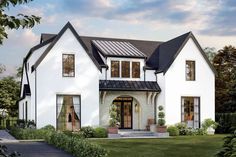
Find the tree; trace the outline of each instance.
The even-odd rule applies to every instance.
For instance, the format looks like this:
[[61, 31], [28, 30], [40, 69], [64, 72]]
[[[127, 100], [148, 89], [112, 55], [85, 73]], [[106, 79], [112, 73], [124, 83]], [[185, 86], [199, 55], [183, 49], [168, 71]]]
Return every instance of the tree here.
[[216, 55], [216, 49], [213, 47], [206, 47], [205, 49], [204, 47], [204, 51], [211, 63], [212, 63], [214, 58]]
[[1, 80], [0, 81], [0, 109], [5, 109], [10, 116], [15, 116], [17, 115], [18, 107], [16, 103], [19, 99], [20, 91], [20, 83], [17, 81], [16, 81], [14, 77], [6, 77]]
[[11, 4], [14, 7], [18, 5], [25, 4], [30, 2], [34, 0], [0, 0], [0, 46], [3, 42], [3, 39], [7, 38], [7, 34], [6, 29], [17, 29], [21, 27], [24, 28], [32, 28], [36, 23], [40, 23], [40, 17], [33, 15], [27, 15], [21, 14], [21, 13], [15, 16], [12, 16], [5, 14], [5, 10], [9, 8]]
[[232, 46], [225, 46], [223, 49], [219, 50], [213, 60], [213, 64], [216, 70], [218, 75], [216, 78], [215, 87], [216, 85], [216, 112], [236, 112], [236, 48]]
[[17, 71], [16, 77], [21, 78], [23, 71], [23, 67], [19, 66], [21, 67], [19, 67], [16, 69]]
[[4, 72], [5, 70], [5, 66], [1, 64], [0, 65], [0, 74]]

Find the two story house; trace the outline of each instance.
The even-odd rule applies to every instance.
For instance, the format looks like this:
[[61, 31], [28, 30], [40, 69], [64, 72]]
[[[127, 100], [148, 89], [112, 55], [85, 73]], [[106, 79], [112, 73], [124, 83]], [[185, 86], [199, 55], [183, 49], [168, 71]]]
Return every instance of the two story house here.
[[203, 119], [210, 118], [214, 120], [215, 116], [215, 71], [193, 34], [189, 32], [165, 42], [124, 39], [104, 38], [96, 37], [80, 36], [75, 30], [72, 25], [68, 22], [58, 34], [42, 34], [40, 43], [32, 48], [24, 59], [23, 64], [23, 73], [21, 83], [21, 98], [19, 101], [19, 118], [26, 120], [34, 120], [38, 129], [48, 124], [55, 126], [59, 130], [78, 130], [84, 126], [103, 126], [105, 127], [109, 125], [109, 111], [111, 104], [116, 105], [121, 129], [145, 130], [149, 120], [157, 121], [157, 109], [160, 105], [164, 106], [165, 118], [167, 125], [184, 122], [190, 127], [199, 128]]

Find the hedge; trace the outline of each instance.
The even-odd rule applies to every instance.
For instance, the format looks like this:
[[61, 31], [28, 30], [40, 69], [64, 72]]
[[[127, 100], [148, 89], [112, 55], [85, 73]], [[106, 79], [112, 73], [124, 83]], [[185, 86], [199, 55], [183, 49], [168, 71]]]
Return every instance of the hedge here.
[[215, 131], [217, 133], [230, 133], [234, 132], [235, 129], [236, 131], [236, 113], [216, 113], [215, 117], [215, 121], [219, 124]]

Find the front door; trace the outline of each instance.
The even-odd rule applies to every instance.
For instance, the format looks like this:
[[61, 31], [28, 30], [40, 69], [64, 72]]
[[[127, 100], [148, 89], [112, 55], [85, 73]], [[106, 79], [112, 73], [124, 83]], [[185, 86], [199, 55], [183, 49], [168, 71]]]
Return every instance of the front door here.
[[113, 102], [117, 107], [117, 116], [119, 120], [120, 126], [119, 128], [122, 129], [132, 129], [132, 98], [118, 98], [113, 101]]

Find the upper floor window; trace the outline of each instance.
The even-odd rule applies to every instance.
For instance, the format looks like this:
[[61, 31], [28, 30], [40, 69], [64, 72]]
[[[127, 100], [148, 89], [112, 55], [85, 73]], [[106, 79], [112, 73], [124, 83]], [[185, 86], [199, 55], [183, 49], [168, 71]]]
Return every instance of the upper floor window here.
[[186, 61], [186, 80], [189, 81], [194, 81], [195, 79], [195, 61]]
[[111, 77], [119, 77], [120, 75], [120, 71], [119, 68], [120, 70], [120, 65], [119, 61], [111, 61]]
[[132, 78], [140, 78], [140, 62], [132, 62]]
[[130, 62], [128, 61], [124, 61], [120, 62], [122, 63], [122, 77], [125, 78], [129, 78], [130, 76]]
[[62, 72], [64, 77], [74, 77], [75, 75], [75, 63], [74, 58], [75, 60], [74, 54], [63, 54], [62, 58], [63, 60], [62, 59], [63, 64], [62, 66], [63, 72]]

